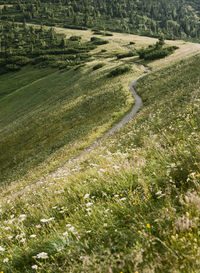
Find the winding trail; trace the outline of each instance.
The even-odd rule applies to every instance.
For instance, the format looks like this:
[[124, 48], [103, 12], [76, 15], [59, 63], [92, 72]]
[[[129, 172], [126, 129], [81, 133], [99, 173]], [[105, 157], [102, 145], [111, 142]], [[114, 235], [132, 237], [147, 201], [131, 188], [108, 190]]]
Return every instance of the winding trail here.
[[[58, 168], [49, 173], [49, 174], [45, 175], [39, 180], [35, 183], [31, 185], [29, 185], [29, 191], [34, 190], [49, 179], [52, 180], [62, 179], [67, 176], [70, 172], [69, 165], [73, 163], [82, 158], [89, 153], [95, 148], [99, 146], [105, 138], [114, 133], [118, 131], [135, 116], [139, 109], [142, 107], [143, 103], [141, 98], [136, 92], [134, 88], [135, 85], [140, 78], [144, 77], [147, 73], [144, 73], [132, 81], [129, 87], [132, 94], [135, 102], [131, 110], [128, 114], [125, 115], [123, 119], [108, 130], [105, 134], [76, 156], [70, 159], [65, 163]], [[19, 196], [22, 196], [27, 191], [24, 189], [15, 194], [15, 197], [19, 198]], [[145, 69], [148, 73], [149, 68], [146, 67]]]
[[[134, 88], [134, 87], [138, 80], [148, 74], [146, 73], [144, 73], [132, 81], [129, 87], [134, 99], [134, 103], [135, 102], [130, 112], [126, 115], [125, 115], [123, 119], [112, 127], [100, 138], [93, 143], [79, 154], [71, 159], [70, 159], [64, 164], [60, 167], [51, 173], [54, 174], [59, 173], [63, 168], [69, 166], [69, 164], [73, 163], [74, 162], [78, 159], [80, 159], [89, 152], [101, 144], [104, 139], [115, 132], [119, 131], [120, 129], [134, 117], [143, 104], [141, 97], [137, 94]], [[149, 68], [146, 67], [145, 69], [148, 73]]]

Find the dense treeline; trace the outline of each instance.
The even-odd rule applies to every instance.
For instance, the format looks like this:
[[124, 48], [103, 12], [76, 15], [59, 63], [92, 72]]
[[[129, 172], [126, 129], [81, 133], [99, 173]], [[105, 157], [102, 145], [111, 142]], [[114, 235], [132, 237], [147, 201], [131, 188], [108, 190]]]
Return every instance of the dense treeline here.
[[6, 20], [25, 21], [53, 25], [68, 26], [77, 28], [94, 27], [101, 29], [108, 29], [114, 31], [121, 31], [152, 36], [158, 36], [163, 33], [166, 38], [174, 39], [177, 38], [200, 38], [199, 17], [200, 5], [198, 0], [138, 0], [111, 0], [107, 1], [103, 0], [28, 0], [0, 0], [2, 7], [0, 11], [0, 20]]
[[[95, 48], [97, 44], [92, 41], [88, 42], [81, 42], [81, 37], [73, 36], [65, 38], [65, 35], [55, 33], [54, 28], [46, 29], [43, 27], [36, 28], [31, 26], [27, 26], [25, 23], [21, 24], [2, 22], [0, 24], [0, 73], [18, 70], [23, 66], [29, 64], [38, 64], [44, 66], [50, 65], [51, 66], [61, 68], [65, 68], [72, 67], [76, 65], [79, 65], [89, 59], [90, 56], [89, 51]], [[99, 38], [98, 42], [103, 43], [108, 42]]]

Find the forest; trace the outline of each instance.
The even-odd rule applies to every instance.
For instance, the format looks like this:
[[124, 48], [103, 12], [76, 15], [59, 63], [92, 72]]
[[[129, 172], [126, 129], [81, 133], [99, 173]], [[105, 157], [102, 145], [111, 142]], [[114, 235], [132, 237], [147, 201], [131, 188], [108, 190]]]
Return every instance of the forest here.
[[182, 39], [199, 40], [200, 36], [199, 20], [200, 4], [197, 0], [140, 0], [111, 0], [107, 1], [103, 0], [43, 0], [0, 0], [0, 20], [37, 23], [52, 26], [57, 26], [83, 29], [90, 28], [97, 28], [100, 30], [105, 30], [131, 33], [149, 36], [158, 37], [163, 33], [167, 39]]
[[65, 68], [65, 69], [80, 65], [89, 60], [90, 56], [89, 51], [102, 44], [107, 43], [107, 41], [99, 38], [94, 38], [87, 42], [81, 42], [81, 37], [73, 36], [65, 38], [65, 35], [56, 33], [53, 28], [45, 29], [43, 26], [35, 28], [24, 23], [20, 24], [4, 22], [0, 22], [0, 73], [4, 73], [10, 71], [15, 71], [19, 70], [24, 66], [28, 64], [37, 65], [44, 67], [49, 66], [61, 69]]

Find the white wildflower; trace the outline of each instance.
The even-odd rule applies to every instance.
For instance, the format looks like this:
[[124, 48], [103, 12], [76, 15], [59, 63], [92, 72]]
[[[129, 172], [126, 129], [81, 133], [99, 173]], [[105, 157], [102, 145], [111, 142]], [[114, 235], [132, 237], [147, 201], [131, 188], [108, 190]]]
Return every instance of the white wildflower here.
[[0, 246], [0, 251], [5, 251], [5, 248], [4, 248]]
[[88, 194], [84, 194], [86, 195], [82, 198], [86, 199], [91, 195], [87, 193]]
[[29, 236], [31, 237], [29, 238], [34, 238], [38, 235], [33, 234]]
[[63, 233], [63, 236], [68, 236], [68, 232], [67, 231]]
[[42, 252], [38, 254], [37, 253], [37, 258], [42, 259], [47, 259], [48, 258], [48, 254], [46, 252]]
[[86, 205], [86, 207], [89, 207], [93, 205], [93, 203], [92, 202], [88, 202]]
[[75, 229], [73, 226], [69, 228], [69, 231], [73, 232]]
[[7, 263], [9, 260], [10, 259], [6, 258], [3, 260], [3, 263]]
[[37, 265], [33, 265], [32, 268], [33, 269], [38, 269], [38, 266]]

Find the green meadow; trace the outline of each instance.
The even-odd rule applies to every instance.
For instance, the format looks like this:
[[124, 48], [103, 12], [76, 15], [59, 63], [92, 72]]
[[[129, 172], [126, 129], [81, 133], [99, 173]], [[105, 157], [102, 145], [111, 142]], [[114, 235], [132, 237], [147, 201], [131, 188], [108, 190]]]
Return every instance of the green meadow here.
[[[199, 119], [200, 95], [199, 88], [200, 58], [197, 56], [151, 73], [138, 82], [136, 89], [145, 104], [136, 117], [117, 133], [108, 137], [100, 146], [71, 164], [56, 171], [35, 183], [31, 182], [31, 175], [25, 179], [4, 188], [2, 194], [1, 217], [0, 227], [1, 231], [0, 247], [1, 271], [6, 272], [141, 272], [198, 272], [200, 259], [199, 250], [199, 223], [200, 209], [199, 182], [200, 174]], [[121, 93], [113, 100], [113, 88], [107, 89], [112, 93], [104, 94], [106, 80], [99, 71], [96, 75], [98, 84], [98, 93], [94, 92], [96, 84], [87, 83], [92, 72], [82, 79], [80, 70], [76, 75], [67, 72], [48, 75], [48, 93], [39, 92], [43, 101], [36, 108], [32, 107], [37, 101], [37, 87], [33, 98], [28, 120], [22, 116], [29, 102], [28, 96], [25, 104], [21, 102], [20, 112], [16, 107], [15, 116], [7, 116], [7, 121], [20, 129], [18, 122], [19, 117], [24, 128], [30, 123], [37, 127], [31, 127], [36, 133], [45, 120], [45, 133], [43, 145], [45, 147], [45, 137], [49, 133], [48, 143], [53, 143], [52, 127], [55, 122], [59, 125], [62, 118], [62, 101], [66, 98], [70, 104], [70, 98], [79, 103], [79, 96], [84, 96], [86, 90], [90, 90], [89, 97], [102, 99], [104, 102], [100, 112], [106, 111], [106, 118], [113, 115], [106, 107], [106, 102], [114, 102], [112, 110], [117, 109], [122, 100]], [[69, 88], [76, 79], [80, 79], [82, 88], [76, 88], [76, 93], [73, 93], [73, 87], [67, 89], [67, 93], [61, 92], [63, 81], [67, 80]], [[98, 124], [94, 117], [97, 107], [94, 102], [86, 113], [91, 113], [91, 125]], [[90, 122], [87, 122], [87, 128], [80, 122], [77, 128], [83, 131], [84, 138], [89, 132]], [[78, 113], [84, 118], [83, 111], [87, 104], [81, 100]], [[55, 82], [58, 90], [52, 99], [48, 99]], [[39, 111], [45, 115], [38, 125], [37, 115]], [[76, 116], [76, 103], [70, 111], [72, 117]], [[38, 89], [42, 90], [42, 81], [37, 83]], [[64, 137], [57, 128], [56, 135]], [[4, 134], [13, 130], [12, 125]], [[62, 123], [62, 131], [68, 124]], [[29, 139], [24, 132], [21, 137], [27, 137], [27, 144]], [[112, 82], [109, 78], [107, 85], [109, 87]], [[35, 136], [34, 146], [38, 143]], [[23, 90], [23, 99], [27, 93]], [[47, 112], [47, 106], [52, 110]], [[103, 96], [98, 96], [101, 91]], [[31, 93], [32, 88], [27, 91]]]
[[109, 78], [108, 75], [112, 69], [108, 65], [101, 69], [94, 71], [91, 64], [84, 68], [78, 68], [78, 70], [60, 71], [51, 68], [39, 69], [40, 68], [27, 67], [18, 72], [6, 74], [1, 76], [1, 91], [2, 97], [0, 101], [0, 149], [1, 181], [10, 181], [23, 175], [46, 160], [48, 161], [48, 169], [56, 165], [56, 161], [65, 161], [74, 155], [104, 133], [110, 126], [121, 118], [131, 107], [133, 103], [133, 99], [129, 91], [127, 82], [140, 71], [138, 68], [134, 67], [122, 77]]
[[[107, 42], [92, 38], [102, 45], [90, 49], [90, 56], [77, 64], [76, 57], [70, 65], [66, 66], [68, 56], [60, 54], [56, 62], [63, 65], [54, 67], [51, 61], [35, 65], [31, 63], [22, 67], [17, 71], [0, 74], [0, 175], [1, 198], [0, 203], [0, 273], [9, 273], [105, 272], [114, 273], [198, 273], [200, 261], [200, 197], [199, 193], [200, 167], [200, 116], [200, 92], [199, 88], [200, 58], [197, 52], [199, 45], [180, 41], [167, 41], [163, 48], [158, 47], [155, 39], [145, 37], [114, 33], [106, 38]], [[117, 132], [103, 139], [99, 145], [89, 146], [103, 136], [113, 125], [118, 123], [131, 109], [135, 103], [128, 85], [141, 74], [147, 74], [137, 82], [135, 88], [143, 101], [143, 106], [134, 118]], [[93, 32], [77, 30], [72, 37], [72, 30], [64, 29], [55, 29], [59, 32], [76, 39], [80, 34], [86, 46]], [[139, 53], [150, 54], [150, 58], [138, 58]], [[170, 49], [171, 56], [160, 58], [168, 55], [166, 48]], [[149, 65], [148, 73], [145, 65]], [[172, 55], [171, 48], [175, 51]]]

